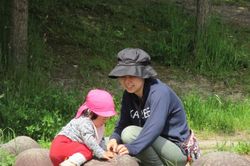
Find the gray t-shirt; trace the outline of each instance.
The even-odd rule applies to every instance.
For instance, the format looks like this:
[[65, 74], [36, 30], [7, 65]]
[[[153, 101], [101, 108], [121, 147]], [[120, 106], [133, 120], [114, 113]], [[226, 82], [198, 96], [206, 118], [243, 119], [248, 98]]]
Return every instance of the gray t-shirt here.
[[71, 139], [71, 140], [79, 142], [86, 145], [87, 147], [91, 149], [96, 157], [100, 158], [103, 156], [105, 144], [103, 139], [98, 145], [98, 135], [96, 131], [95, 127], [91, 119], [87, 117], [81, 116], [82, 117], [72, 119], [67, 125], [63, 127], [59, 133], [56, 135], [63, 135]]

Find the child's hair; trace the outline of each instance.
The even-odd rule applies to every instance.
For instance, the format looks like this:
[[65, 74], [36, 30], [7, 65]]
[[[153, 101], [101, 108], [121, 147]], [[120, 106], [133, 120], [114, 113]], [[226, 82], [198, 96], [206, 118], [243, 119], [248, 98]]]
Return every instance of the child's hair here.
[[82, 114], [86, 117], [90, 117], [91, 120], [94, 120], [99, 116], [93, 112], [89, 109], [88, 109]]

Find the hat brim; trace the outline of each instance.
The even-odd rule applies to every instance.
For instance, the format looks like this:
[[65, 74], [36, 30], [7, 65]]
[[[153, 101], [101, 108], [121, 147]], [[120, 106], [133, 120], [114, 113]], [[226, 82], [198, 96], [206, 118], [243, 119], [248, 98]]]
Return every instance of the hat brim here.
[[[99, 111], [95, 109], [91, 109], [91, 111], [100, 116], [106, 117], [110, 117], [116, 115], [116, 113], [114, 109], [112, 109], [108, 111], [102, 111], [104, 110]], [[83, 112], [89, 108], [85, 102], [82, 106], [80, 106], [76, 115], [75, 118], [79, 118], [82, 114]]]
[[135, 76], [143, 78], [148, 78], [155, 77], [157, 74], [155, 70], [150, 66], [149, 65], [145, 66], [141, 65], [117, 65], [109, 74], [108, 76], [111, 78], [116, 78], [128, 75], [133, 76]]
[[106, 111], [103, 112], [99, 111], [91, 110], [91, 111], [100, 116], [105, 117], [111, 117], [117, 114], [116, 113], [114, 110]]

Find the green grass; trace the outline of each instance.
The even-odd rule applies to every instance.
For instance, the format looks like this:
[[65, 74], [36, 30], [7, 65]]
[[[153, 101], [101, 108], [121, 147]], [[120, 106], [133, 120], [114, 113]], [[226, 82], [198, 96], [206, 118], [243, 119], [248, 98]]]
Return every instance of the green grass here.
[[217, 95], [212, 96], [205, 98], [200, 97], [198, 94], [189, 94], [184, 97], [184, 105], [187, 112], [188, 119], [192, 128], [202, 131], [202, 130], [213, 131], [217, 133], [222, 133], [231, 134], [237, 131], [250, 131], [250, 122], [248, 117], [250, 117], [250, 105], [249, 98], [245, 100], [241, 101], [236, 101], [224, 100]]
[[[8, 153], [0, 148], [0, 165], [3, 166], [12, 166], [15, 160], [15, 156]], [[12, 139], [15, 137], [15, 133], [11, 128], [7, 128], [3, 129], [0, 128], [0, 145], [3, 144]]]
[[[221, 24], [220, 25], [214, 17], [210, 21], [210, 25], [208, 25], [207, 32], [199, 37], [197, 41], [197, 51], [196, 49], [197, 54], [195, 58], [196, 58], [197, 67], [196, 69], [202, 73], [202, 74], [210, 76], [223, 77], [229, 73], [229, 71], [233, 71], [240, 67], [241, 64], [238, 64], [239, 59], [242, 59], [247, 56], [247, 52], [242, 51], [241, 49], [235, 49], [236, 40], [234, 38], [231, 34], [230, 30], [228, 28]], [[220, 71], [219, 73], [217, 72]]]
[[15, 156], [9, 154], [4, 151], [3, 152], [0, 148], [0, 162], [1, 166], [12, 166], [14, 164], [15, 160]]
[[[148, 51], [154, 60], [169, 66], [176, 66], [206, 75], [211, 76], [222, 76], [242, 67], [239, 63], [245, 61], [244, 57], [249, 55], [245, 49], [235, 49], [240, 47], [241, 39], [237, 39], [232, 35], [233, 31], [229, 29], [227, 25], [223, 24], [221, 20], [217, 19], [212, 19], [207, 30], [207, 34], [201, 37], [198, 41], [197, 57], [194, 58], [193, 51], [195, 27], [195, 18], [184, 10], [175, 6], [175, 5], [165, 1], [145, 1], [138, 0], [134, 1], [118, 2], [110, 0], [105, 2], [95, 1], [88, 2], [82, 1], [78, 1], [65, 5], [63, 1], [58, 1], [54, 2], [55, 9], [44, 7], [45, 11], [38, 7], [39, 2], [31, 3], [32, 8], [40, 11], [32, 17], [39, 19], [41, 23], [42, 33], [46, 35], [47, 42], [54, 47], [64, 45], [75, 47], [81, 50], [81, 54], [78, 58], [99, 59], [99, 62], [95, 60], [95, 63], [110, 64], [113, 62], [103, 63], [100, 57], [106, 59], [115, 58], [114, 55], [120, 50], [126, 47], [139, 47]], [[91, 68], [90, 63], [87, 65], [80, 63], [79, 65]], [[109, 71], [111, 65], [106, 65], [106, 71]], [[46, 6], [44, 1], [41, 6]]]
[[242, 141], [235, 143], [231, 143], [230, 145], [226, 145], [226, 141], [224, 144], [217, 145], [217, 150], [220, 151], [226, 151], [233, 152], [243, 155], [249, 155], [250, 153], [250, 143], [248, 142], [240, 142]]
[[6, 143], [8, 141], [16, 137], [15, 131], [11, 128], [8, 127], [3, 129], [1, 127], [0, 130], [0, 144]]

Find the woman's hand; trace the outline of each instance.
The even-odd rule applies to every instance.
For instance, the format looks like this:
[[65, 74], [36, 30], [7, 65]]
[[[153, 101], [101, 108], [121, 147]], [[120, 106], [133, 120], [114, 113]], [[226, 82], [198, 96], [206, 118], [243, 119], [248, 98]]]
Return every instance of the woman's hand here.
[[117, 147], [118, 145], [116, 139], [112, 139], [108, 142], [107, 146], [107, 150], [113, 152], [117, 153]]
[[117, 146], [117, 152], [120, 156], [121, 155], [129, 154], [129, 152], [127, 148], [124, 144], [121, 144]]
[[102, 157], [104, 159], [111, 160], [114, 156], [114, 152], [109, 151], [105, 151]]
[[107, 146], [107, 150], [118, 154], [120, 155], [129, 154], [129, 152], [126, 146], [123, 144], [118, 145], [116, 140], [115, 139], [111, 139], [108, 143]]

